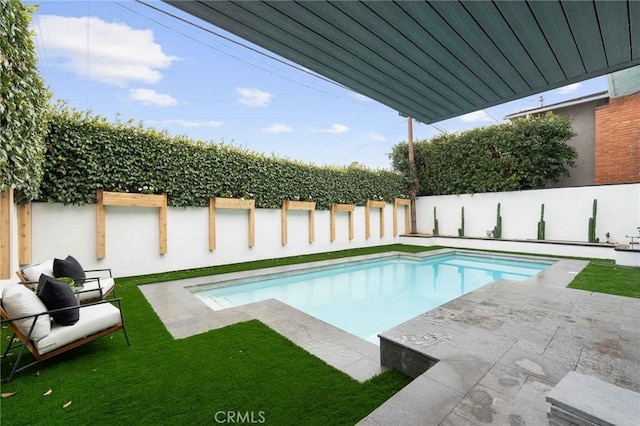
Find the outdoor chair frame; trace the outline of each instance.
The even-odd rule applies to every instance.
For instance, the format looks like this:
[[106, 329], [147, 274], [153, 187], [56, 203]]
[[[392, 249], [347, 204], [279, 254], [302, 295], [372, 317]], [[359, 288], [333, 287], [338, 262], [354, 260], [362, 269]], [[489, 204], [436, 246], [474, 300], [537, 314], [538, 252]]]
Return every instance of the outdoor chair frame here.
[[[8, 382], [18, 373], [40, 362], [51, 358], [87, 343], [120, 330], [123, 331], [128, 347], [130, 343], [126, 330], [121, 308], [121, 298], [115, 298], [107, 300], [102, 300], [97, 302], [85, 304], [73, 307], [68, 307], [15, 318], [10, 318], [6, 311], [0, 306], [1, 325], [6, 323], [11, 327], [13, 331], [10, 341], [2, 356], [3, 359], [8, 355], [10, 350], [14, 348], [20, 347], [20, 351], [7, 378], [1, 381]], [[52, 314], [76, 308], [84, 309], [106, 303], [112, 303], [116, 304], [119, 311], [120, 319], [119, 323], [110, 327], [87, 336], [80, 338], [75, 341], [40, 355], [40, 353], [34, 343], [30, 338], [39, 316], [48, 314]], [[25, 335], [13, 321], [31, 318], [34, 318], [28, 333]], [[26, 347], [36, 360], [23, 366], [19, 366], [25, 351]], [[17, 342], [21, 342], [21, 345], [13, 345]]]

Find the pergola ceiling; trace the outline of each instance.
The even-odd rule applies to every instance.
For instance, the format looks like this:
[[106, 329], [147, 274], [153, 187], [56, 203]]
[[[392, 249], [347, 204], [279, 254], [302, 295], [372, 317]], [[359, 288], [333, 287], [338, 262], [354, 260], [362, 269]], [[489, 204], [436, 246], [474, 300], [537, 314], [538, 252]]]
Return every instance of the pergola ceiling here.
[[187, 1], [165, 0], [169, 4], [286, 58], [424, 123], [434, 122], [640, 64], [640, 2], [632, 0], [608, 1], [369, 1]]

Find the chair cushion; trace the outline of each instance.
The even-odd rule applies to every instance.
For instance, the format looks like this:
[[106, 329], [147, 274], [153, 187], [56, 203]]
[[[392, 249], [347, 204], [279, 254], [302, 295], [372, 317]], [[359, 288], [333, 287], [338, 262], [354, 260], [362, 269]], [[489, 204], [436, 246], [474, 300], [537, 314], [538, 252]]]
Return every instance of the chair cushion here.
[[53, 323], [51, 327], [51, 331], [48, 336], [38, 341], [35, 345], [41, 355], [76, 341], [86, 336], [89, 336], [106, 329], [121, 323], [121, 318], [119, 309], [110, 303], [103, 303], [103, 304], [83, 306], [80, 307], [80, 317], [78, 322], [72, 327], [64, 327], [57, 324]]
[[43, 302], [49, 310], [53, 310], [75, 306], [77, 308], [51, 314], [54, 321], [63, 326], [69, 326], [78, 322], [79, 318], [79, 304], [74, 292], [68, 284], [49, 276], [43, 274], [40, 278], [37, 295]]
[[53, 276], [57, 278], [58, 277], [69, 277], [73, 279], [78, 284], [82, 284], [86, 276], [83, 268], [77, 260], [73, 257], [69, 255], [64, 260], [55, 258], [53, 261]]
[[48, 261], [38, 264], [30, 266], [26, 268], [22, 269], [22, 274], [29, 282], [34, 283], [38, 283], [40, 275], [45, 274], [45, 275], [54, 276], [53, 267], [53, 260], [48, 260]]
[[[101, 299], [111, 291], [115, 283], [113, 278], [101, 278], [98, 280], [89, 280], [85, 281], [82, 291], [78, 295], [78, 299], [80, 303], [84, 302], [88, 300], [97, 299]], [[100, 292], [99, 288], [102, 288], [102, 293]], [[95, 289], [94, 291], [86, 291], [88, 290], [92, 290]]]
[[[10, 318], [14, 318], [46, 312], [47, 308], [44, 304], [33, 291], [20, 284], [14, 284], [4, 288], [2, 295], [2, 306]], [[47, 336], [51, 329], [51, 323], [49, 314], [38, 316], [30, 338], [33, 341], [37, 341]], [[13, 322], [26, 337], [33, 323], [34, 318], [27, 318]]]

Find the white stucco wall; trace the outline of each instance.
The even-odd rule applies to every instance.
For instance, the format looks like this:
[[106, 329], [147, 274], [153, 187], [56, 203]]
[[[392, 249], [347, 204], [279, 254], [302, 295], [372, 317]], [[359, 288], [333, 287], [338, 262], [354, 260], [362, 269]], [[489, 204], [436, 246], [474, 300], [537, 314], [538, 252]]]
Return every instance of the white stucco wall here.
[[[168, 208], [168, 251], [164, 256], [159, 254], [157, 209], [106, 206], [106, 258], [96, 260], [96, 205], [64, 206], [60, 204], [32, 203], [32, 259], [34, 264], [54, 257], [75, 256], [87, 269], [111, 267], [115, 276], [128, 276], [248, 261], [395, 243], [434, 245], [514, 251], [525, 251], [573, 256], [615, 258], [613, 248], [569, 246], [554, 249], [549, 245], [527, 243], [519, 247], [515, 242], [440, 238], [418, 239], [393, 237], [393, 205], [385, 207], [385, 237], [379, 237], [379, 209], [371, 210], [371, 238], [365, 239], [365, 207], [356, 207], [354, 214], [354, 240], [348, 240], [348, 213], [338, 213], [336, 217], [336, 241], [331, 242], [329, 211], [315, 210], [315, 243], [308, 243], [308, 211], [288, 211], [288, 245], [281, 245], [281, 215], [279, 209], [256, 209], [254, 248], [248, 248], [248, 213], [243, 210], [218, 209], [216, 214], [217, 246], [215, 251], [208, 250], [208, 208]], [[503, 220], [503, 238], [518, 240], [536, 239], [541, 203], [545, 203], [546, 240], [586, 242], [593, 198], [598, 199], [597, 235], [604, 243], [606, 231], [610, 233], [610, 242], [628, 243], [624, 235], [637, 234], [640, 223], [640, 184], [629, 184], [525, 191], [452, 196], [421, 197], [417, 200], [419, 233], [431, 234], [433, 227], [433, 206], [437, 206], [440, 235], [456, 236], [460, 221], [460, 207], [465, 206], [465, 235], [472, 237], [486, 237], [486, 231], [495, 227], [496, 204], [500, 201]], [[17, 269], [17, 227], [14, 210], [13, 223], [13, 252], [12, 272]], [[398, 228], [402, 233], [404, 216], [402, 206], [398, 213]], [[13, 277], [0, 283], [16, 282]]]
[[[70, 254], [77, 258], [86, 269], [111, 267], [115, 276], [128, 276], [271, 258], [283, 257], [369, 246], [391, 244], [398, 241], [393, 236], [393, 205], [385, 207], [385, 237], [380, 239], [379, 230], [380, 218], [379, 209], [371, 209], [371, 237], [365, 240], [365, 207], [356, 207], [354, 214], [354, 240], [348, 240], [348, 213], [336, 214], [336, 241], [330, 242], [330, 211], [315, 210], [315, 242], [310, 244], [308, 233], [308, 211], [288, 211], [288, 245], [281, 245], [281, 213], [279, 209], [256, 209], [255, 226], [255, 247], [248, 248], [248, 213], [244, 210], [220, 209], [216, 211], [217, 250], [208, 251], [208, 208], [168, 208], [167, 218], [168, 248], [166, 255], [159, 255], [158, 230], [158, 209], [106, 206], [106, 255], [104, 259], [96, 260], [96, 205], [66, 206], [59, 204], [33, 203], [33, 262], [37, 263], [53, 257], [65, 257]], [[403, 210], [399, 209], [400, 225], [404, 219]]]
[[602, 243], [606, 241], [605, 233], [610, 232], [610, 242], [621, 243], [629, 243], [625, 235], [637, 235], [637, 228], [640, 224], [640, 184], [628, 184], [624, 185], [610, 185], [492, 193], [421, 197], [417, 200], [418, 222], [418, 233], [431, 234], [434, 226], [433, 215], [433, 206], [437, 207], [437, 215], [440, 235], [457, 236], [460, 225], [461, 206], [465, 207], [465, 236], [474, 237], [486, 237], [487, 230], [492, 230], [496, 223], [496, 204], [501, 203], [503, 239], [537, 239], [537, 224], [540, 218], [540, 204], [545, 203], [546, 240], [571, 241], [587, 242], [588, 238], [588, 221], [592, 214], [592, 204], [594, 199], [598, 199], [596, 233]]

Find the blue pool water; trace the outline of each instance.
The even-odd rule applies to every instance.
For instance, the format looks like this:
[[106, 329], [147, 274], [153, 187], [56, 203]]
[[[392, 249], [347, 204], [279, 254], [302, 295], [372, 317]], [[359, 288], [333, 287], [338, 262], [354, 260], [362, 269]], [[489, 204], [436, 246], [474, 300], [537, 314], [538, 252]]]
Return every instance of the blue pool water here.
[[526, 280], [550, 265], [545, 263], [455, 254], [420, 259], [394, 258], [343, 265], [310, 272], [298, 272], [293, 275], [267, 279], [202, 291], [194, 293], [215, 310], [274, 298], [359, 337], [378, 344], [377, 334], [484, 285], [501, 278], [518, 281]]

